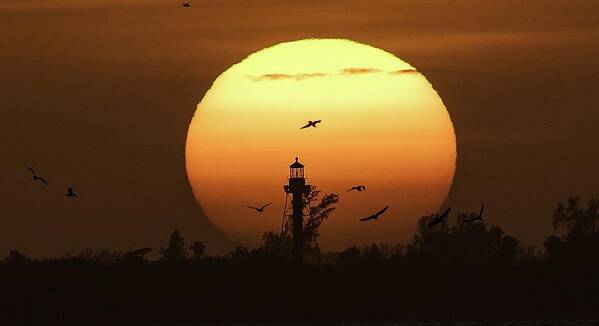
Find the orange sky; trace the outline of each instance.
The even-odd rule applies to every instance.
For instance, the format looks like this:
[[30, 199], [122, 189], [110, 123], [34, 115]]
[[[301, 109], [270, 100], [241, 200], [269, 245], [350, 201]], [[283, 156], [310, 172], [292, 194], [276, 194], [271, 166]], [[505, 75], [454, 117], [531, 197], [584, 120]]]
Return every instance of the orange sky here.
[[[528, 243], [539, 244], [551, 230], [550, 217], [556, 202], [576, 193], [585, 196], [599, 193], [596, 166], [599, 154], [597, 143], [599, 52], [599, 4], [592, 0], [526, 2], [514, 0], [489, 2], [475, 0], [441, 1], [309, 1], [301, 2], [224, 0], [203, 2], [187, 11], [171, 1], [87, 1], [84, 7], [73, 1], [7, 1], [0, 1], [0, 97], [3, 101], [0, 123], [0, 169], [3, 173], [0, 194], [4, 199], [0, 213], [0, 255], [15, 247], [33, 255], [57, 255], [87, 247], [126, 249], [163, 245], [173, 228], [178, 227], [189, 240], [205, 239], [208, 250], [221, 250], [235, 244], [225, 241], [202, 215], [189, 186], [185, 169], [185, 143], [189, 124], [198, 102], [218, 75], [251, 53], [279, 42], [308, 38], [348, 38], [372, 45], [399, 56], [422, 72], [441, 96], [450, 113], [458, 142], [458, 168], [448, 200], [456, 212], [477, 210], [484, 198], [488, 220]], [[45, 192], [31, 186], [26, 165], [33, 165], [57, 187]], [[63, 201], [63, 186], [77, 186], [82, 196], [76, 206]], [[317, 165], [306, 162], [309, 175]]]

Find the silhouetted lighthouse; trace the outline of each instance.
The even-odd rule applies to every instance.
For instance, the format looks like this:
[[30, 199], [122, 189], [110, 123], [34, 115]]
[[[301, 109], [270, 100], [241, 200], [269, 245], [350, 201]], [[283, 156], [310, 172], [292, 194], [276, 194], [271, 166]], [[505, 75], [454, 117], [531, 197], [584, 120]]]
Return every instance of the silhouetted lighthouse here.
[[293, 196], [291, 202], [292, 204], [292, 234], [293, 238], [292, 245], [293, 256], [295, 261], [302, 264], [304, 253], [303, 224], [303, 214], [305, 201], [305, 197], [310, 191], [310, 186], [306, 185], [306, 181], [304, 173], [304, 165], [299, 162], [297, 156], [294, 163], [290, 165], [288, 185], [283, 186], [288, 198], [289, 195]]

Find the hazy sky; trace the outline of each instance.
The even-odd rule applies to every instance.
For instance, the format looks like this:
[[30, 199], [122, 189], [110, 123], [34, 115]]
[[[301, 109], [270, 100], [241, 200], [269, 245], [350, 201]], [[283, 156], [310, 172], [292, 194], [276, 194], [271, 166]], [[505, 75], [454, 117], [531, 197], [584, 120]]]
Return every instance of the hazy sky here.
[[[86, 247], [126, 249], [163, 245], [172, 229], [178, 226], [188, 240], [201, 239], [214, 251], [227, 244], [203, 217], [186, 180], [184, 152], [186, 132], [197, 103], [218, 74], [254, 51], [280, 42], [312, 37], [353, 39], [392, 52], [424, 73], [443, 99], [453, 119], [458, 145], [458, 162], [454, 185], [448, 200], [456, 211], [477, 210], [483, 198], [487, 204], [488, 220], [528, 243], [537, 244], [551, 231], [550, 216], [556, 202], [574, 193], [585, 197], [599, 193], [599, 135], [596, 130], [599, 123], [599, 4], [595, 1], [500, 1], [304, 1], [300, 3], [277, 1], [193, 1], [193, 8], [183, 9], [177, 1], [88, 1], [81, 5], [72, 1], [0, 0], [0, 169], [0, 256], [13, 247], [36, 256], [76, 252]], [[27, 166], [35, 166], [49, 180], [51, 187], [44, 189], [32, 184]], [[82, 193], [78, 201], [67, 201], [62, 191], [71, 184]]]

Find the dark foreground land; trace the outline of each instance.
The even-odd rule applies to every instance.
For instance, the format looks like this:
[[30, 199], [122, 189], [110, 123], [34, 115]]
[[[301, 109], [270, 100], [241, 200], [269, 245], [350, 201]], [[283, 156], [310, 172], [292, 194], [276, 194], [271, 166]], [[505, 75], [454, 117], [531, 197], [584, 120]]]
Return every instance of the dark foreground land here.
[[[330, 323], [286, 323], [275, 324], [273, 325], [290, 326], [302, 326], [306, 325], [317, 326], [325, 325], [342, 326], [366, 326], [370, 325], [389, 326], [590, 326], [599, 325], [599, 321], [512, 321], [490, 322], [413, 322], [405, 321], [403, 322], [382, 322], [378, 323], [360, 322]], [[239, 326], [247, 326], [254, 325], [256, 324], [235, 324]]]
[[[152, 250], [145, 248], [125, 253], [87, 250], [75, 255], [52, 259], [34, 260], [14, 250], [0, 264], [0, 325], [10, 325], [20, 323], [48, 324], [57, 323], [80, 324], [169, 324], [228, 323], [251, 324], [319, 324], [364, 325], [384, 323], [388, 325], [424, 325], [410, 321], [448, 322], [463, 321], [481, 322], [498, 321], [487, 325], [591, 325], [596, 323], [575, 320], [599, 320], [599, 201], [593, 199], [587, 207], [579, 208], [577, 199], [557, 207], [553, 224], [563, 229], [562, 234], [549, 236], [540, 250], [522, 248], [520, 242], [496, 227], [481, 222], [463, 223], [469, 215], [458, 215], [458, 223], [450, 227], [446, 222], [429, 229], [426, 217], [421, 220], [412, 241], [406, 246], [377, 244], [361, 248], [352, 247], [340, 252], [323, 254], [314, 244], [306, 243], [306, 262], [302, 267], [290, 261], [286, 240], [273, 233], [265, 233], [263, 246], [252, 250], [240, 247], [224, 257], [205, 256], [203, 243], [196, 241], [189, 248], [178, 232], [173, 232], [168, 245], [160, 250], [160, 260], [149, 260], [144, 257]], [[535, 320], [540, 322], [508, 322], [514, 320]], [[572, 322], [549, 322], [567, 319]]]
[[561, 271], [539, 262], [527, 262], [519, 265], [491, 264], [480, 266], [468, 266], [455, 262], [443, 264], [424, 264], [398, 258], [377, 262], [351, 262], [328, 266], [311, 266], [300, 268], [292, 265], [266, 261], [216, 261], [174, 265], [162, 262], [101, 266], [75, 259], [41, 262], [31, 266], [3, 266], [0, 273], [2, 318], [6, 321], [51, 322], [197, 322], [236, 322], [339, 321], [345, 320], [368, 321], [422, 320], [441, 321], [464, 320], [585, 320], [599, 319], [599, 284], [596, 269]]

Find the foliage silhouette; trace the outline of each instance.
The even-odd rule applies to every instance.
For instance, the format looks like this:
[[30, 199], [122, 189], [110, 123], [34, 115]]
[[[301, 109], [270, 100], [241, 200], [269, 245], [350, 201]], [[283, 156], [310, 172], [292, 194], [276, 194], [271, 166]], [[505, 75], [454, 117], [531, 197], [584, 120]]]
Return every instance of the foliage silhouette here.
[[595, 198], [590, 198], [587, 204], [586, 208], [580, 207], [580, 197], [569, 197], [565, 203], [559, 202], [554, 212], [552, 224], [555, 229], [563, 232], [561, 236], [556, 235], [552, 235], [547, 238], [544, 243], [547, 256], [550, 262], [563, 268], [567, 266], [576, 266], [588, 268], [592, 267], [597, 262], [599, 251], [599, 199]]
[[174, 230], [170, 237], [170, 239], [167, 248], [160, 248], [160, 259], [166, 261], [172, 262], [177, 261], [182, 261], [186, 259], [187, 253], [183, 237], [180, 235], [179, 230]]
[[318, 239], [321, 235], [319, 229], [323, 222], [333, 213], [336, 208], [335, 206], [339, 201], [339, 195], [332, 193], [327, 194], [320, 198], [321, 192], [317, 187], [313, 186], [310, 192], [307, 196], [305, 205], [309, 208], [308, 216], [304, 223], [304, 238], [305, 242], [304, 247], [307, 256], [315, 257], [320, 263], [321, 255], [321, 251], [318, 243]]
[[[304, 250], [305, 257], [308, 261], [320, 263], [322, 259], [322, 253], [318, 244], [318, 240], [321, 235], [319, 231], [321, 225], [336, 209], [335, 205], [339, 202], [339, 194], [329, 193], [321, 197], [321, 192], [316, 186], [312, 186], [310, 192], [304, 200], [304, 204], [308, 209], [308, 214], [304, 222], [303, 230]], [[292, 240], [290, 232], [283, 232], [282, 235], [273, 231], [268, 231], [263, 234], [263, 243], [260, 249], [265, 254], [271, 255], [274, 259], [291, 259], [292, 255]]]
[[[338, 252], [321, 253], [317, 245], [311, 247], [320, 259], [306, 260], [307, 265], [297, 266], [288, 258], [285, 239], [275, 232], [264, 233], [262, 246], [253, 249], [239, 246], [225, 256], [206, 256], [204, 243], [196, 240], [190, 248], [193, 255], [188, 258], [183, 236], [176, 230], [171, 234], [167, 246], [160, 249], [160, 259], [156, 261], [145, 259], [152, 249], [142, 248], [123, 253], [107, 249], [97, 250], [87, 249], [74, 256], [46, 259], [34, 259], [12, 250], [0, 264], [0, 304], [3, 324], [127, 324], [226, 323], [247, 322], [256, 324], [295, 321], [314, 322], [364, 321], [375, 322], [410, 320], [446, 321], [451, 320], [589, 320], [599, 318], [599, 249], [597, 237], [597, 200], [593, 198], [583, 207], [576, 196], [559, 203], [549, 221], [561, 233], [548, 236], [542, 254], [532, 247], [525, 249], [519, 241], [498, 227], [485, 222], [463, 223], [478, 213], [458, 214], [456, 223], [444, 222], [429, 228], [427, 224], [433, 216], [421, 217], [413, 237], [407, 244], [376, 243], [360, 248], [354, 246]], [[332, 212], [339, 198], [315, 195], [312, 200], [319, 208], [310, 211], [313, 225], [304, 231], [318, 239], [318, 227]]]
[[200, 241], [194, 241], [190, 249], [192, 251], [194, 259], [198, 260], [199, 261], [203, 257], [205, 249], [205, 245]]

